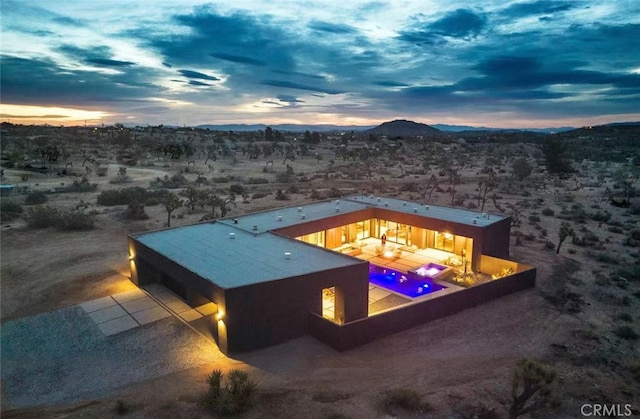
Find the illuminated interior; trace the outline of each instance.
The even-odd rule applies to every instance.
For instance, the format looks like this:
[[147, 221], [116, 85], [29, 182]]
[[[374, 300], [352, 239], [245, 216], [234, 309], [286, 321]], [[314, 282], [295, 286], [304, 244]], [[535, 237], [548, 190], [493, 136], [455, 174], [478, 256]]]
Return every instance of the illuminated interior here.
[[[357, 257], [362, 253], [362, 249], [368, 246], [379, 246], [379, 255], [386, 258], [400, 258], [408, 253], [422, 253], [432, 256], [435, 262], [455, 267], [470, 267], [472, 263], [473, 238], [453, 234], [449, 232], [428, 229], [376, 218], [372, 218], [361, 221], [297, 237], [298, 240], [342, 253]], [[438, 250], [429, 254], [428, 250]], [[383, 234], [386, 238], [382, 244]]]

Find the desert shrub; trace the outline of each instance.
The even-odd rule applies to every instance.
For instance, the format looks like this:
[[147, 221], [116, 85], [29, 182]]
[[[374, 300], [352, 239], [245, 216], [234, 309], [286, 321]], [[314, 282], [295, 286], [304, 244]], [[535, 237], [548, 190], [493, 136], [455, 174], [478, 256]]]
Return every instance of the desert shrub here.
[[227, 183], [230, 181], [229, 177], [224, 177], [225, 176], [221, 177], [213, 177], [212, 180], [213, 183]]
[[545, 249], [550, 250], [556, 249], [555, 248], [555, 244], [552, 242], [548, 240], [545, 243]]
[[162, 179], [158, 177], [156, 180], [150, 182], [150, 186], [154, 188], [168, 188], [172, 189], [179, 188], [187, 184], [188, 182], [185, 176], [179, 173], [177, 173], [170, 177], [166, 174]]
[[108, 167], [106, 166], [101, 166], [96, 169], [96, 172], [99, 177], [104, 177], [106, 176], [108, 171]]
[[23, 213], [23, 209], [21, 205], [16, 202], [12, 200], [2, 199], [0, 202], [0, 219], [3, 221], [11, 220], [19, 217]]
[[292, 181], [293, 181], [294, 177], [289, 174], [290, 173], [284, 172], [277, 172], [275, 178], [277, 183], [288, 183]]
[[246, 181], [247, 184], [268, 184], [269, 182], [269, 180], [265, 178], [259, 177], [249, 177]]
[[631, 322], [633, 321], [633, 317], [628, 313], [627, 312], [623, 312], [618, 314], [617, 319], [627, 322]]
[[226, 377], [220, 370], [215, 370], [207, 377], [207, 382], [209, 386], [208, 390], [202, 398], [202, 404], [212, 412], [223, 415], [228, 415], [237, 414], [248, 410], [254, 406], [256, 394], [258, 386], [256, 382], [250, 379], [247, 372], [239, 370], [231, 370]]
[[65, 188], [65, 192], [89, 192], [93, 191], [97, 189], [98, 185], [97, 183], [89, 183], [88, 178], [84, 175], [80, 181], [76, 180]]
[[115, 404], [114, 411], [117, 415], [121, 416], [126, 414], [130, 411], [130, 407], [122, 400], [118, 399]]
[[132, 182], [130, 177], [125, 175], [126, 176], [118, 176], [109, 180], [109, 183], [112, 184], [120, 184]]
[[331, 188], [326, 194], [327, 197], [330, 198], [340, 198], [342, 195], [342, 191], [339, 189], [335, 188]]
[[233, 194], [240, 195], [242, 195], [245, 191], [244, 187], [240, 184], [234, 184], [229, 187], [229, 192]]
[[43, 192], [39, 191], [35, 191], [37, 192], [32, 192], [27, 195], [25, 199], [25, 205], [33, 205], [42, 204], [46, 203], [48, 199], [47, 195]]
[[254, 193], [251, 197], [251, 199], [258, 199], [266, 197], [268, 195], [265, 193], [261, 193], [257, 192], [259, 193]]
[[284, 192], [280, 189], [279, 188], [276, 192], [275, 199], [278, 200], [289, 200], [289, 196]]
[[532, 224], [536, 223], [541, 221], [539, 216], [538, 216], [534, 214], [528, 217], [529, 222]]
[[310, 197], [313, 201], [318, 200], [322, 199], [322, 195], [315, 189], [312, 189]]
[[614, 329], [614, 333], [619, 337], [625, 339], [631, 340], [635, 340], [639, 338], [640, 337], [631, 326], [625, 325], [617, 327], [618, 328]]
[[62, 214], [58, 209], [48, 206], [40, 206], [34, 207], [28, 209], [25, 215], [25, 218], [29, 227], [34, 228], [38, 228], [57, 227], [61, 225], [62, 219]]
[[106, 206], [125, 205], [135, 202], [143, 203], [148, 206], [156, 205], [161, 202], [164, 197], [169, 193], [165, 190], [149, 191], [141, 187], [131, 187], [114, 190], [102, 191], [97, 198], [97, 204]]
[[542, 210], [541, 213], [546, 216], [553, 216], [555, 213], [553, 209], [549, 208], [546, 208]]
[[404, 183], [400, 185], [400, 191], [417, 192], [421, 191], [420, 190], [420, 186], [419, 182], [414, 181], [410, 181]]
[[74, 231], [89, 230], [95, 228], [95, 221], [93, 215], [86, 213], [81, 210], [68, 210], [61, 213], [61, 223], [58, 227], [62, 230]]
[[617, 265], [619, 264], [619, 260], [618, 258], [607, 253], [600, 253], [596, 255], [596, 260], [599, 262], [607, 264]]
[[396, 416], [399, 409], [411, 412], [423, 412], [431, 410], [431, 406], [426, 402], [422, 400], [422, 396], [412, 389], [402, 388], [397, 388], [383, 393], [378, 400], [378, 409], [388, 415], [392, 416]]
[[609, 226], [607, 230], [610, 232], [618, 234], [623, 234], [624, 232], [625, 231], [621, 228], [616, 226], [611, 226], [610, 228]]
[[128, 207], [124, 214], [125, 218], [135, 220], [144, 220], [149, 218], [148, 214], [146, 214], [145, 209], [145, 204], [135, 201], [128, 204]]
[[607, 222], [611, 219], [611, 215], [609, 212], [605, 211], [597, 211], [591, 215], [592, 220], [600, 222]]
[[299, 192], [299, 188], [295, 185], [291, 185], [287, 188], [286, 192], [290, 194], [300, 193]]

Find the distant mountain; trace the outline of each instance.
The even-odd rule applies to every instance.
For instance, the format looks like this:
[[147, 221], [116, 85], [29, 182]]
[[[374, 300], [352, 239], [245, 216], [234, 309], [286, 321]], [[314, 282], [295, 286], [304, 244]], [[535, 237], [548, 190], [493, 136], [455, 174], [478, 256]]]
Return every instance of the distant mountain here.
[[436, 135], [441, 133], [441, 131], [428, 125], [407, 120], [393, 120], [395, 121], [386, 122], [376, 127], [366, 130], [365, 133], [390, 136], [405, 136], [409, 137], [422, 136]]
[[372, 126], [354, 126], [324, 125], [278, 124], [274, 125], [258, 124], [232, 124], [216, 125], [206, 124], [196, 126], [196, 128], [224, 131], [263, 131], [268, 126], [275, 130], [282, 131], [296, 132], [313, 131], [319, 132], [344, 131], [360, 131], [372, 128]]
[[539, 128], [522, 128], [518, 129], [510, 128], [497, 128], [481, 126], [480, 127], [440, 124], [433, 124], [431, 126], [445, 132], [479, 131], [488, 131], [495, 132], [493, 131], [508, 132], [519, 132], [526, 131], [538, 133], [545, 133], [549, 134], [554, 133], [558, 133], [572, 130], [576, 127], [561, 127]]

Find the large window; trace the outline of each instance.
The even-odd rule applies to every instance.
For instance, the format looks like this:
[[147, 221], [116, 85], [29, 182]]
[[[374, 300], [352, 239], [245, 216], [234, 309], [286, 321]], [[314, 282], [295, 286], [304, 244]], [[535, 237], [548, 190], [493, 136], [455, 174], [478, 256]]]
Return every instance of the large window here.
[[444, 233], [436, 231], [435, 234], [434, 247], [437, 249], [452, 252], [454, 251], [454, 235], [448, 233]]
[[299, 240], [315, 245], [322, 247], [325, 247], [325, 231], [323, 230], [318, 232], [298, 237], [295, 239]]

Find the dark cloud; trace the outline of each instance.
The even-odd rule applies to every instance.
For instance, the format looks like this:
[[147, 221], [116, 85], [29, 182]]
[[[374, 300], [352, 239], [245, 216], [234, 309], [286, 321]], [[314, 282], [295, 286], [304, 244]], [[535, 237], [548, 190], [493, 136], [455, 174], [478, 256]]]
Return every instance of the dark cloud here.
[[485, 14], [477, 13], [467, 9], [458, 9], [433, 22], [426, 22], [421, 18], [419, 22], [412, 24], [409, 28], [399, 31], [397, 38], [402, 41], [409, 42], [421, 46], [438, 46], [446, 44], [448, 40], [452, 38], [465, 39], [469, 40], [478, 36], [486, 26], [487, 22], [487, 18]]
[[294, 96], [286, 95], [278, 95], [277, 98], [278, 99], [281, 101], [291, 103], [303, 103], [306, 101], [302, 100], [301, 100]]
[[335, 34], [352, 34], [357, 32], [356, 29], [348, 25], [343, 24], [326, 22], [322, 21], [313, 21], [308, 24], [309, 28], [316, 31], [327, 32]]
[[211, 84], [206, 83], [195, 80], [191, 80], [187, 83], [190, 85], [197, 86], [211, 86]]
[[123, 61], [101, 58], [89, 58], [85, 60], [87, 63], [94, 64], [102, 66], [119, 67], [128, 67], [134, 65], [135, 63], [128, 61]]
[[319, 87], [300, 84], [292, 82], [287, 81], [273, 80], [263, 80], [262, 84], [270, 86], [287, 88], [294, 89], [311, 91], [329, 94], [331, 95], [345, 93], [345, 91]]
[[402, 82], [398, 82], [389, 80], [384, 80], [382, 81], [377, 81], [373, 84], [385, 87], [406, 87], [410, 85]]
[[219, 81], [220, 79], [214, 76], [211, 76], [200, 72], [189, 70], [181, 69], [183, 70], [178, 70], [179, 73], [188, 78], [194, 79], [198, 79], [215, 81]]
[[173, 66], [170, 64], [166, 62], [162, 62], [162, 65], [168, 68], [172, 68]]
[[257, 66], [263, 66], [267, 65], [266, 62], [254, 58], [243, 56], [230, 54], [218, 53], [210, 53], [209, 55], [215, 58], [236, 63], [252, 65]]
[[295, 71], [271, 70], [274, 73], [287, 75], [294, 76], [299, 76], [309, 78], [324, 80], [327, 79], [323, 76]]
[[526, 17], [533, 15], [541, 15], [552, 14], [569, 10], [577, 7], [581, 5], [581, 2], [573, 1], [563, 1], [541, 0], [542, 1], [526, 2], [513, 4], [505, 8], [501, 13], [503, 15], [511, 18]]
[[36, 105], [78, 106], [103, 105], [108, 102], [141, 100], [150, 96], [160, 96], [165, 94], [165, 89], [148, 82], [156, 75], [153, 71], [141, 69], [135, 72], [118, 74], [105, 74], [89, 71], [62, 69], [54, 62], [48, 59], [35, 59], [10, 56], [1, 56], [2, 64], [2, 71], [0, 75], [0, 88], [3, 102]]
[[70, 26], [81, 27], [85, 26], [85, 22], [82, 21], [77, 19], [71, 18], [67, 16], [57, 16], [52, 19], [55, 23], [61, 24], [59, 25]]
[[30, 115], [16, 115], [10, 114], [0, 113], [0, 118], [5, 119], [30, 119], [37, 118], [54, 119], [58, 119], [69, 118], [69, 116], [67, 115], [62, 115], [50, 114], [42, 115], [38, 114]]
[[459, 9], [450, 13], [429, 25], [430, 30], [439, 35], [458, 38], [476, 37], [485, 27], [488, 18], [483, 14], [477, 14], [470, 10], [466, 9]]

